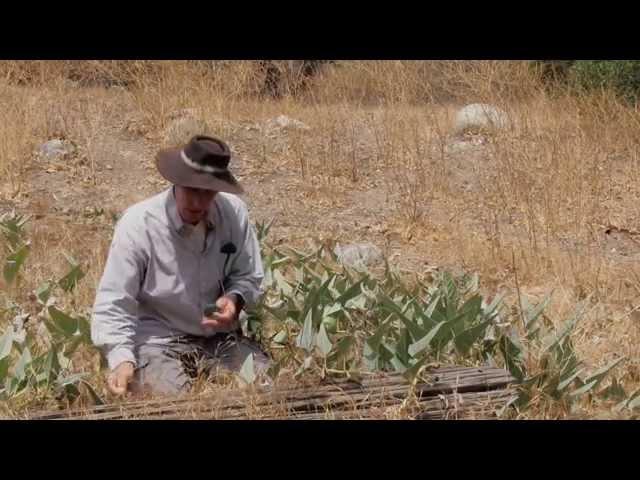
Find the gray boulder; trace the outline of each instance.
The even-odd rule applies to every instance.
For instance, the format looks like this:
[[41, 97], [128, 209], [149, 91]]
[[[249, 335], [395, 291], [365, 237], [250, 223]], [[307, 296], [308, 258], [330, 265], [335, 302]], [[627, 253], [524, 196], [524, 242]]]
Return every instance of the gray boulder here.
[[494, 131], [506, 128], [509, 124], [509, 118], [506, 112], [493, 105], [476, 103], [465, 106], [456, 113], [454, 130], [456, 134], [462, 134], [472, 132]]
[[361, 243], [357, 244], [352, 244], [344, 246], [338, 245], [335, 247], [334, 252], [339, 262], [344, 265], [359, 270], [363, 270], [368, 267], [383, 263], [384, 259], [382, 251], [376, 246], [370, 243]]
[[43, 158], [50, 160], [59, 158], [73, 153], [75, 149], [73, 145], [69, 142], [61, 139], [53, 139], [46, 142], [40, 146], [39, 151], [39, 155]]

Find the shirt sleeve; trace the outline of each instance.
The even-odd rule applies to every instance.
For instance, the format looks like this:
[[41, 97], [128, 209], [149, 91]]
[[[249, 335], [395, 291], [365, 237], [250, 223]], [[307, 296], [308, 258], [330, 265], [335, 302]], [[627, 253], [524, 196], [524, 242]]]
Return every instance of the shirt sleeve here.
[[250, 222], [247, 207], [243, 204], [238, 210], [238, 217], [240, 229], [240, 240], [237, 252], [231, 260], [225, 284], [225, 288], [228, 294], [236, 294], [242, 297], [246, 307], [253, 307], [259, 300], [263, 292], [262, 284], [264, 276], [260, 247], [254, 227]]
[[138, 303], [137, 299], [146, 270], [146, 255], [140, 245], [140, 239], [135, 239], [136, 235], [125, 214], [117, 224], [102, 278], [98, 287], [92, 315], [91, 334], [93, 343], [104, 352], [110, 369], [115, 369], [121, 362], [128, 361], [136, 365], [133, 338], [137, 321]]

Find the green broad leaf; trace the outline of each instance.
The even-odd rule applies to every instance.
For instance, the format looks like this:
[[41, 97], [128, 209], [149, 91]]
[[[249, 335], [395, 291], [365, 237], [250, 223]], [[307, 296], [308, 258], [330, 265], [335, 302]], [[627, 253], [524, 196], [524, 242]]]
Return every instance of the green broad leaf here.
[[305, 350], [310, 353], [314, 347], [314, 334], [313, 323], [312, 310], [308, 310], [305, 321], [303, 327], [298, 336], [296, 340], [296, 346]]
[[468, 299], [463, 305], [460, 310], [460, 314], [457, 321], [452, 322], [452, 326], [457, 333], [473, 323], [476, 318], [482, 313], [482, 297], [478, 295], [475, 295]]
[[421, 353], [423, 351], [429, 347], [432, 341], [440, 329], [447, 322], [440, 322], [428, 332], [428, 334], [423, 337], [419, 340], [409, 346], [408, 351], [409, 355], [415, 358], [417, 354]]
[[[365, 276], [346, 290], [342, 295], [335, 300], [335, 303], [341, 304], [344, 306], [351, 300], [357, 296], [363, 293], [362, 286], [365, 281], [368, 277]], [[366, 294], [365, 299], [366, 301]]]
[[390, 362], [396, 372], [400, 373], [404, 373], [407, 369], [407, 365], [396, 355], [395, 354], [391, 357]]
[[265, 266], [264, 271], [264, 278], [263, 283], [265, 290], [267, 290], [271, 289], [274, 284], [273, 274], [271, 268], [267, 266]]
[[433, 315], [436, 308], [440, 302], [440, 296], [438, 295], [434, 295], [424, 312], [424, 317], [429, 318], [430, 320]]
[[343, 337], [335, 344], [334, 352], [330, 356], [329, 360], [333, 361], [338, 362], [347, 358], [348, 357], [352, 347], [355, 345], [355, 337], [351, 335]]
[[34, 369], [38, 373], [35, 380], [39, 383], [44, 383], [48, 385], [50, 383], [56, 378], [59, 371], [56, 355], [55, 347], [52, 347], [47, 353], [37, 358], [33, 361]]
[[531, 331], [540, 315], [548, 305], [551, 299], [553, 292], [549, 292], [541, 302], [537, 305], [535, 307], [529, 308], [525, 311], [525, 318], [526, 324], [525, 324], [527, 331]]
[[556, 347], [568, 337], [575, 327], [575, 326], [584, 313], [588, 304], [589, 297], [578, 304], [574, 313], [557, 331], [550, 334], [542, 341], [544, 351], [549, 351]]
[[374, 334], [370, 337], [366, 339], [366, 345], [368, 345], [371, 350], [377, 354], [379, 350], [384, 336], [388, 330], [390, 326], [391, 320], [391, 315], [381, 323], [376, 330]]
[[60, 387], [65, 387], [69, 385], [75, 385], [82, 381], [82, 380], [88, 376], [88, 374], [82, 372], [80, 373], [71, 374], [62, 378], [59, 378], [56, 383]]
[[405, 369], [403, 373], [404, 378], [410, 382], [413, 382], [419, 373], [421, 369], [425, 364], [427, 360], [427, 357], [425, 357], [420, 360], [408, 368]]
[[285, 357], [278, 361], [276, 361], [272, 362], [267, 371], [267, 373], [268, 377], [272, 379], [276, 379], [281, 371], [283, 366], [288, 359], [289, 358]]
[[326, 316], [322, 319], [321, 325], [325, 328], [328, 333], [332, 333], [333, 334], [337, 333], [337, 323], [338, 321], [336, 317]]
[[11, 284], [15, 279], [21, 267], [24, 263], [27, 257], [30, 250], [30, 244], [26, 244], [17, 251], [9, 256], [5, 261], [3, 272], [5, 280], [7, 284]]
[[501, 308], [502, 302], [507, 293], [503, 292], [495, 296], [490, 304], [483, 310], [486, 316], [493, 317], [498, 314], [498, 310]]
[[379, 357], [383, 364], [387, 364], [391, 362], [391, 360], [395, 355], [395, 346], [390, 344], [384, 340], [381, 344], [379, 351]]
[[73, 354], [82, 343], [84, 343], [84, 339], [82, 338], [83, 337], [78, 335], [73, 337], [64, 345], [64, 353], [70, 358]]
[[5, 357], [5, 358], [0, 359], [0, 384], [4, 384], [7, 379], [9, 370], [10, 363], [10, 359], [9, 357]]
[[465, 287], [466, 292], [469, 293], [474, 293], [478, 291], [479, 285], [479, 275], [475, 272], [471, 277], [467, 283]]
[[253, 353], [250, 353], [246, 358], [240, 370], [239, 375], [242, 380], [248, 384], [253, 384], [257, 376], [256, 376], [254, 364]]
[[411, 344], [412, 340], [408, 331], [405, 327], [400, 331], [400, 335], [396, 347], [396, 355], [405, 365], [409, 365], [411, 358], [411, 356], [408, 351]]
[[307, 356], [300, 367], [298, 369], [294, 374], [294, 377], [298, 377], [303, 373], [311, 368], [313, 364], [313, 357], [311, 356]]
[[277, 269], [273, 273], [273, 278], [277, 287], [278, 291], [282, 292], [284, 295], [288, 296], [292, 295], [293, 291], [292, 287], [284, 277]]
[[288, 343], [288, 333], [286, 329], [282, 330], [276, 334], [272, 341], [277, 344], [284, 345]]
[[498, 418], [499, 418], [503, 417], [506, 412], [518, 402], [519, 396], [515, 395], [507, 401], [502, 407], [497, 410], [496, 414]]
[[71, 337], [75, 335], [78, 330], [78, 320], [70, 316], [59, 310], [53, 306], [48, 307], [48, 312], [52, 320], [53, 325], [58, 332], [62, 334], [66, 337]]
[[593, 389], [597, 385], [598, 381], [594, 380], [593, 381], [586, 383], [581, 387], [570, 393], [570, 396], [575, 397], [582, 395], [588, 392]]
[[468, 328], [454, 337], [454, 344], [456, 348], [461, 354], [466, 355], [474, 344], [477, 341], [483, 338], [486, 330], [492, 321], [491, 318]]
[[0, 231], [9, 245], [12, 251], [15, 251], [19, 246], [24, 236], [24, 227], [30, 218], [13, 212], [0, 215]]
[[328, 287], [333, 278], [329, 277], [322, 284], [319, 288], [308, 295], [308, 296], [305, 302], [305, 307], [302, 314], [305, 315], [305, 320], [309, 312], [311, 312], [312, 318], [312, 325], [317, 328], [321, 322], [320, 309], [321, 302], [327, 292]]
[[364, 310], [366, 309], [367, 299], [366, 295], [360, 293], [359, 295], [351, 299], [345, 304], [345, 308], [349, 309]]
[[21, 355], [16, 363], [13, 377], [18, 381], [22, 381], [26, 378], [27, 372], [32, 362], [32, 357], [29, 348], [25, 346], [23, 350]]
[[46, 304], [50, 297], [54, 286], [53, 282], [45, 282], [39, 286], [35, 292], [37, 298], [42, 304]]
[[316, 345], [325, 358], [332, 350], [333, 346], [328, 336], [323, 324], [321, 324], [318, 334], [316, 337]]
[[374, 371], [378, 370], [379, 362], [379, 356], [376, 352], [371, 349], [369, 345], [365, 342], [363, 347], [363, 351], [362, 356], [363, 356], [364, 366], [367, 371]]
[[71, 266], [71, 270], [62, 278], [58, 281], [58, 285], [66, 292], [71, 292], [75, 288], [78, 283], [85, 275], [77, 261], [71, 257], [65, 254], [65, 257]]
[[14, 331], [12, 326], [9, 326], [5, 332], [0, 338], [0, 360], [1, 360], [9, 356], [12, 350], [13, 343], [14, 337]]
[[640, 407], [640, 389], [637, 389], [631, 396], [626, 404], [626, 407], [631, 410]]
[[78, 325], [78, 331], [83, 342], [89, 344], [91, 343], [91, 327], [90, 320], [84, 317], [80, 316], [76, 318]]
[[559, 382], [559, 383], [556, 388], [558, 391], [562, 391], [572, 383], [576, 380], [581, 373], [583, 373], [584, 369], [579, 369], [565, 379]]
[[626, 357], [622, 357], [615, 360], [608, 365], [598, 370], [591, 375], [585, 379], [585, 383], [589, 383], [596, 380], [596, 386], [598, 386], [610, 371], [622, 361]]
[[521, 346], [513, 339], [506, 335], [502, 335], [499, 340], [499, 347], [503, 357], [507, 370], [520, 382], [524, 380], [526, 376], [524, 370], [522, 350]]
[[382, 309], [397, 316], [409, 331], [413, 340], [422, 338], [427, 332], [426, 330], [419, 326], [417, 322], [413, 321], [406, 316], [394, 301], [385, 294], [381, 292], [380, 297]]
[[291, 258], [287, 256], [284, 256], [284, 257], [274, 260], [271, 264], [272, 269], [281, 265], [284, 265], [290, 262], [291, 260]]
[[88, 381], [84, 380], [83, 379], [82, 383], [86, 388], [90, 395], [94, 403], [94, 405], [105, 405], [106, 402], [100, 397], [94, 388]]
[[19, 379], [15, 377], [10, 377], [6, 379], [5, 384], [5, 394], [9, 397], [14, 396], [24, 389], [26, 385], [26, 381], [23, 379]]
[[[629, 404], [633, 404], [637, 401], [640, 405], [640, 387], [630, 394], [628, 398], [622, 401], [614, 407], [614, 411], [619, 412], [625, 408], [635, 408], [633, 407], [629, 407]], [[636, 404], [635, 406], [640, 406]]]
[[612, 400], [619, 401], [626, 398], [626, 393], [623, 387], [617, 380], [615, 377], [613, 377], [609, 386], [600, 393], [601, 397], [606, 400]]

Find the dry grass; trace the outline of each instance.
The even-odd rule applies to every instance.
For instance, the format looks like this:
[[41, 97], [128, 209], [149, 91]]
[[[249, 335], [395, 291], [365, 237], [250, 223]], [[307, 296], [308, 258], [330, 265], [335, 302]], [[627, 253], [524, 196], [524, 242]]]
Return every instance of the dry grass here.
[[[108, 216], [84, 218], [80, 207], [103, 206], [116, 211], [160, 187], [152, 167], [152, 152], [166, 142], [165, 130], [175, 112], [191, 108], [210, 132], [233, 140], [233, 146], [246, 161], [248, 182], [255, 178], [249, 197], [257, 217], [266, 218], [278, 210], [289, 224], [274, 232], [303, 247], [307, 238], [367, 238], [386, 245], [387, 252], [403, 252], [395, 259], [406, 268], [421, 269], [415, 259], [478, 271], [487, 290], [507, 289], [515, 300], [515, 270], [524, 296], [540, 299], [548, 290], [556, 291], [547, 315], [556, 322], [566, 317], [578, 301], [591, 294], [591, 309], [576, 333], [576, 348], [592, 369], [621, 354], [629, 358], [618, 371], [627, 389], [640, 387], [640, 349], [638, 249], [629, 235], [615, 244], [604, 232], [609, 225], [633, 231], [639, 229], [639, 113], [606, 94], [575, 96], [548, 93], [524, 62], [366, 62], [342, 62], [325, 70], [305, 89], [276, 101], [259, 97], [262, 74], [257, 62], [0, 62], [0, 96], [4, 106], [0, 123], [0, 207], [19, 205], [42, 217], [30, 225], [34, 247], [20, 291], [24, 297], [44, 279], [61, 273], [66, 266], [60, 252], [69, 251], [89, 267], [88, 276], [71, 300], [76, 308], [89, 312], [107, 251], [111, 226]], [[453, 153], [452, 117], [460, 105], [477, 102], [491, 103], [504, 109], [514, 121], [512, 127], [485, 139], [484, 145]], [[37, 174], [47, 167], [31, 154], [46, 139], [62, 136], [77, 144], [80, 152], [57, 167], [67, 183], [48, 183]], [[311, 129], [272, 137], [258, 132], [249, 137], [250, 127], [282, 113], [302, 121]], [[140, 167], [128, 173], [131, 178], [124, 191], [104, 165], [117, 164], [124, 148], [133, 149]], [[356, 204], [365, 209], [370, 198], [380, 200], [365, 218], [341, 217], [342, 212]], [[54, 208], [64, 205], [64, 188], [80, 190], [65, 203], [79, 208], [65, 216]], [[531, 414], [545, 419], [559, 414], [542, 409]], [[43, 192], [49, 188], [56, 189], [57, 202]], [[319, 210], [326, 222], [309, 220]], [[108, 189], [115, 196], [103, 198]]]

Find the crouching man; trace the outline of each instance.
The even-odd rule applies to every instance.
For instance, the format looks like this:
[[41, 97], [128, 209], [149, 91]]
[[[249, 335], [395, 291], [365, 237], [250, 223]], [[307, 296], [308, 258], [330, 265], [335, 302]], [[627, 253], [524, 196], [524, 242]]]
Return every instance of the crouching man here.
[[228, 168], [231, 156], [227, 143], [213, 137], [197, 136], [180, 148], [161, 150], [156, 157], [157, 171], [173, 185], [158, 195], [131, 206], [118, 221], [102, 277], [98, 287], [93, 311], [91, 332], [94, 344], [104, 352], [110, 371], [108, 387], [114, 394], [121, 395], [129, 391], [150, 391], [156, 394], [175, 395], [188, 391], [196, 375], [204, 373], [214, 375], [217, 370], [238, 371], [249, 355], [253, 355], [255, 369], [263, 379], [270, 360], [257, 344], [242, 335], [239, 319], [244, 309], [255, 304], [262, 293], [263, 268], [257, 239], [244, 202], [236, 196], [244, 191]]

